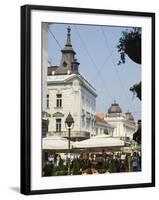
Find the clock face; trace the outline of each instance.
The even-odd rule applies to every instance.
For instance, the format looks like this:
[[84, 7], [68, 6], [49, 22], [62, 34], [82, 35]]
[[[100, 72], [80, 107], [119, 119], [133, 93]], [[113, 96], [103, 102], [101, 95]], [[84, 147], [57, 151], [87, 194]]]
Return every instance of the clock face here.
[[74, 80], [73, 83], [73, 89], [74, 91], [78, 91], [79, 89], [79, 81], [78, 80]]

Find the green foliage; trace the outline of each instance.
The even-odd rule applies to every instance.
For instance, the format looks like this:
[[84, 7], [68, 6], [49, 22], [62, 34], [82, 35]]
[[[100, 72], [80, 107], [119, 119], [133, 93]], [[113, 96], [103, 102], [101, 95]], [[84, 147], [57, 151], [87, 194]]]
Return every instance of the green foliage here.
[[52, 174], [55, 176], [62, 176], [67, 175], [66, 171], [60, 170], [61, 171], [56, 171]]
[[75, 175], [80, 175], [81, 174], [80, 169], [80, 165], [77, 159], [76, 158], [73, 162], [72, 174]]
[[133, 134], [133, 140], [137, 142], [139, 144], [141, 144], [141, 127], [139, 127], [137, 131]]
[[126, 169], [129, 169], [129, 158], [127, 154], [124, 161], [124, 165]]
[[112, 160], [114, 159], [110, 160], [109, 167], [109, 172], [112, 173], [116, 172], [116, 165], [114, 160]]
[[134, 85], [130, 88], [130, 92], [131, 90], [135, 95], [136, 93], [136, 95], [141, 101], [141, 82], [139, 83]]
[[52, 167], [50, 163], [46, 163], [44, 169], [43, 168], [44, 176], [51, 176], [52, 172]]
[[[127, 30], [122, 32], [122, 37], [120, 37], [119, 41], [119, 45], [117, 47], [119, 53], [120, 51], [120, 59], [118, 63], [118, 65], [126, 63], [125, 62], [125, 54], [126, 54], [135, 62], [139, 63], [141, 60], [141, 54], [140, 56], [141, 50], [141, 28], [132, 28], [132, 30]], [[132, 44], [134, 44], [134, 41], [138, 41], [137, 48], [136, 50], [135, 48], [135, 54], [137, 53], [138, 55], [131, 55], [129, 54], [134, 54], [134, 51], [131, 51]]]
[[58, 176], [67, 175], [67, 170], [66, 166], [64, 166], [62, 158], [61, 160], [60, 158], [59, 165], [53, 169], [53, 171], [52, 175], [54, 176]]
[[110, 163], [109, 165], [110, 161], [110, 160], [106, 160], [105, 168], [108, 170], [109, 168]]

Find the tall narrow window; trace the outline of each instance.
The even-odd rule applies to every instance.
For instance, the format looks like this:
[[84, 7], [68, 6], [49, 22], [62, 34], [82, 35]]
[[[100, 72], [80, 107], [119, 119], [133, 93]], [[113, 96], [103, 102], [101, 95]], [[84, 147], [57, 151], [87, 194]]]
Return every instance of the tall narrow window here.
[[57, 119], [56, 120], [56, 132], [61, 132], [61, 119], [59, 118]]
[[49, 94], [47, 94], [46, 102], [47, 106], [46, 104], [47, 108], [49, 108]]
[[56, 107], [62, 107], [62, 94], [57, 94], [56, 97], [57, 98], [56, 103]]

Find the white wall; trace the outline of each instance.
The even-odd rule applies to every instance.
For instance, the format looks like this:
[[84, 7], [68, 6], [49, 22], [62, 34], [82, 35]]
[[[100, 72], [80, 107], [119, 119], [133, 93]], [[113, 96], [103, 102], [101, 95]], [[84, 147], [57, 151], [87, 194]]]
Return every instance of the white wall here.
[[127, 121], [125, 121], [126, 119], [126, 117], [124, 113], [120, 116], [116, 117], [112, 117], [106, 116], [105, 119], [108, 123], [115, 127], [114, 129], [113, 136], [114, 137], [128, 137], [132, 138], [133, 134], [136, 130], [136, 125], [134, 124], [132, 124]]
[[[64, 85], [50, 85], [48, 86], [48, 90], [50, 102], [50, 106], [49, 113], [52, 115], [57, 112], [60, 112], [65, 115], [62, 118], [62, 131], [66, 131], [65, 125], [64, 122], [66, 118], [69, 113], [70, 112], [73, 117], [75, 122], [73, 131], [79, 131], [80, 129], [80, 118], [81, 120], [80, 111], [80, 91], [76, 92], [73, 91], [72, 86], [71, 84], [67, 85], [63, 84]], [[57, 130], [56, 129], [55, 117], [51, 117], [49, 125], [49, 132]], [[57, 93], [62, 94], [62, 106], [61, 108], [57, 108], [56, 105], [56, 94], [59, 94]]]
[[[159, 133], [159, 123], [157, 123], [156, 140], [157, 164], [156, 168], [157, 172], [156, 188], [144, 188], [121, 190], [116, 190], [92, 192], [74, 193], [33, 196], [26, 196], [19, 194], [18, 189], [19, 191], [20, 155], [20, 148], [19, 150], [20, 142], [20, 122], [20, 100], [20, 66], [20, 18], [19, 6], [23, 4], [37, 4], [56, 5], [67, 6], [88, 7], [106, 9], [111, 9], [141, 11], [157, 12], [156, 21], [157, 28], [156, 39], [156, 44], [159, 44], [159, 11], [158, 0], [144, 1], [132, 0], [134, 1], [122, 0], [113, 0], [109, 1], [103, 0], [96, 1], [88, 0], [82, 0], [78, 1], [70, 0], [31, 0], [29, 1], [25, 0], [21, 1], [17, 0], [6, 0], [1, 2], [0, 11], [0, 23], [2, 28], [0, 32], [1, 35], [0, 40], [1, 57], [0, 62], [1, 62], [0, 85], [1, 97], [0, 101], [1, 109], [1, 127], [0, 150], [1, 161], [0, 168], [0, 198], [3, 199], [22, 200], [26, 199], [51, 200], [63, 199], [67, 200], [94, 199], [103, 199], [122, 200], [126, 198], [130, 200], [139, 199], [158, 199], [159, 191]], [[156, 102], [159, 102], [159, 57], [156, 56], [156, 69], [157, 73], [156, 90], [157, 93]], [[157, 104], [156, 109], [157, 122], [159, 119], [159, 104]], [[159, 45], [156, 45], [157, 55], [159, 51]]]

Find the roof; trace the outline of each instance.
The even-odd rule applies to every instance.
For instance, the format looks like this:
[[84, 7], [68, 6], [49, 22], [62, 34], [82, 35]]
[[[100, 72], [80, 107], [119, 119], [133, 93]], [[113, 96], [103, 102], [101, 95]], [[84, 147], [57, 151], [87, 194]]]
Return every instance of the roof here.
[[130, 112], [127, 112], [126, 114], [125, 112], [127, 119], [128, 120], [132, 122], [134, 122], [134, 118], [132, 114]]
[[97, 112], [99, 113], [96, 113], [96, 124], [101, 124], [108, 127], [115, 128], [105, 120], [104, 121], [105, 113], [101, 112]]
[[114, 113], [122, 113], [122, 109], [120, 108], [119, 103], [118, 105], [115, 101], [113, 104], [112, 103], [108, 110], [108, 112], [109, 114]]
[[75, 75], [77, 74], [71, 74], [69, 75], [55, 75], [49, 76], [47, 77], [47, 81], [56, 82], [63, 82], [70, 78], [77, 76]]
[[53, 71], [54, 71], [60, 66], [54, 65], [56, 66], [49, 66], [48, 68], [47, 75], [52, 75]]
[[84, 77], [80, 74], [71, 74], [67, 75], [56, 75], [48, 76], [47, 79], [48, 84], [61, 83], [66, 83], [67, 81], [71, 81], [71, 79], [76, 78], [78, 78], [87, 89], [89, 89], [89, 91], [90, 91], [96, 96], [97, 96], [96, 91], [96, 90]]
[[101, 122], [108, 125], [108, 123], [103, 119], [96, 115], [96, 122]]
[[96, 112], [96, 116], [102, 119], [104, 119], [106, 113], [102, 112]]

